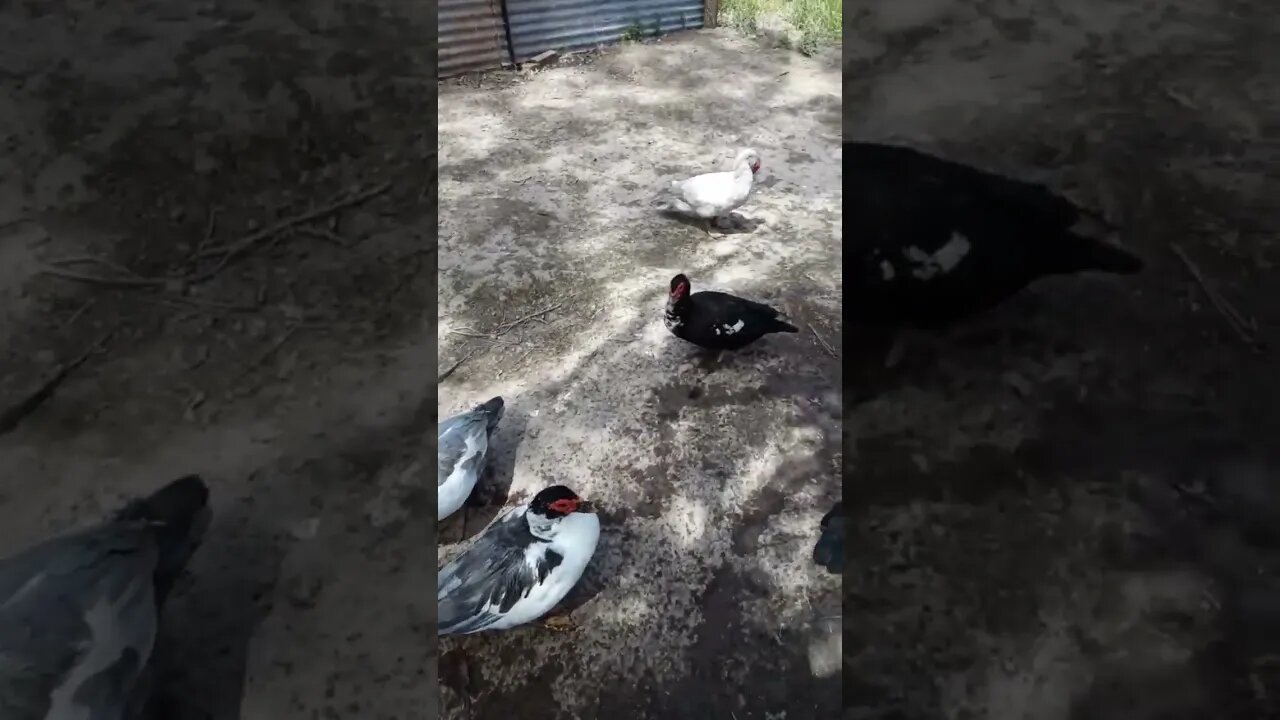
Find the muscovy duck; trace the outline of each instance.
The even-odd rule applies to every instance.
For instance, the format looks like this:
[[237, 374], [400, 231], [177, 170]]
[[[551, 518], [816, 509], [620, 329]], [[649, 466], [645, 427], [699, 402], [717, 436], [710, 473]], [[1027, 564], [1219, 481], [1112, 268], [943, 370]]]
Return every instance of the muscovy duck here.
[[484, 466], [491, 434], [496, 427], [504, 412], [504, 400], [499, 396], [477, 406], [471, 410], [448, 418], [437, 425], [438, 482], [438, 521], [446, 518], [458, 510], [470, 495]]
[[778, 318], [780, 311], [767, 305], [716, 291], [703, 291], [692, 293], [689, 279], [683, 274], [678, 274], [671, 281], [664, 316], [664, 324], [673, 335], [706, 349], [719, 351], [739, 349], [770, 333], [798, 333], [798, 328]]
[[655, 205], [666, 211], [699, 218], [706, 222], [704, 229], [710, 235], [710, 225], [715, 224], [718, 228], [720, 219], [744, 203], [753, 189], [754, 177], [761, 167], [760, 153], [750, 147], [739, 151], [735, 158], [732, 170], [702, 174], [683, 180], [672, 181], [655, 200]]
[[161, 610], [177, 579], [201, 541], [209, 522], [208, 488], [198, 476], [187, 476], [172, 482], [146, 498], [136, 499], [100, 524], [57, 537], [0, 560], [0, 716], [8, 720], [45, 720], [69, 718], [126, 718], [146, 703], [144, 677], [157, 635]]
[[1144, 268], [1141, 259], [1112, 243], [1114, 227], [1043, 186], [998, 175], [901, 146], [850, 142], [843, 144], [845, 221], [852, 229], [852, 284], [846, 287], [844, 306], [856, 324], [887, 329], [908, 328], [939, 329], [998, 304], [1041, 277], [1090, 271], [1133, 274]]
[[[540, 619], [561, 602], [581, 577], [596, 548], [600, 532], [600, 522], [587, 503], [567, 487], [556, 485], [541, 490], [529, 503], [510, 510], [495, 521], [470, 546], [438, 572], [438, 636], [466, 634], [487, 630], [504, 630]], [[567, 617], [558, 616], [543, 623], [551, 629], [566, 629], [570, 624]]]

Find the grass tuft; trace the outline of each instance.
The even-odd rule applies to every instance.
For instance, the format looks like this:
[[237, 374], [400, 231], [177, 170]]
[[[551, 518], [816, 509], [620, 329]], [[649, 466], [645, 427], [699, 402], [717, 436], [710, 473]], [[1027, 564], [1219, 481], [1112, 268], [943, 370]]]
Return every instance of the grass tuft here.
[[825, 45], [839, 42], [842, 34], [842, 0], [720, 0], [720, 23], [752, 34], [765, 30], [776, 35], [790, 46], [806, 54], [812, 54]]

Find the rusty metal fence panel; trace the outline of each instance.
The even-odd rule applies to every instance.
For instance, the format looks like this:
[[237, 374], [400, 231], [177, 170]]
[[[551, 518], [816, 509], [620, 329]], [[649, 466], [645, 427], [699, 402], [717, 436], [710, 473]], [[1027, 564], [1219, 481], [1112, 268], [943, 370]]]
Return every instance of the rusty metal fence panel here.
[[523, 62], [547, 50], [579, 50], [617, 41], [630, 31], [648, 36], [657, 31], [662, 33], [703, 27], [704, 0], [506, 0], [508, 25], [515, 62]]
[[506, 31], [503, 20], [501, 0], [438, 0], [438, 76], [446, 77], [466, 72], [499, 68], [510, 63]]

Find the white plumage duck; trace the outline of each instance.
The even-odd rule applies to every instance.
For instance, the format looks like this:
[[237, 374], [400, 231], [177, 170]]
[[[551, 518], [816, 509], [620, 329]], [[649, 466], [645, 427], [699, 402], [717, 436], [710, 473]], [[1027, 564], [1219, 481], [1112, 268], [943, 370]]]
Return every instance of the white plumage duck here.
[[668, 187], [661, 192], [655, 201], [655, 205], [666, 211], [699, 218], [706, 223], [705, 231], [709, 234], [711, 224], [719, 226], [720, 220], [747, 200], [753, 188], [755, 175], [761, 167], [761, 157], [754, 148], [744, 148], [737, 153], [732, 170], [702, 174], [683, 180], [671, 181]]

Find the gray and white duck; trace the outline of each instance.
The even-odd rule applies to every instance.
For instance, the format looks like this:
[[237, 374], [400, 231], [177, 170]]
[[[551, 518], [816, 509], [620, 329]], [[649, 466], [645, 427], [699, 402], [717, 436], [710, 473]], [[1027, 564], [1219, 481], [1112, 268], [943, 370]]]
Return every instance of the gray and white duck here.
[[485, 462], [491, 436], [503, 414], [505, 407], [503, 398], [498, 396], [467, 411], [438, 422], [437, 431], [438, 478], [438, 521], [443, 520], [461, 508], [474, 489]]
[[[505, 630], [539, 620], [556, 608], [578, 582], [597, 548], [601, 523], [589, 504], [564, 485], [554, 485], [539, 491], [529, 503], [515, 507], [498, 518], [469, 547], [438, 571], [438, 636]], [[543, 621], [547, 628], [564, 629], [572, 625], [566, 616], [559, 615]]]
[[56, 537], [0, 560], [0, 717], [9, 720], [122, 719], [143, 708], [147, 700], [146, 673], [158, 632], [161, 611], [176, 581], [201, 541], [210, 519], [208, 487], [198, 476], [188, 476], [174, 481], [150, 495], [133, 501], [101, 523]]

